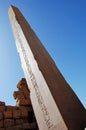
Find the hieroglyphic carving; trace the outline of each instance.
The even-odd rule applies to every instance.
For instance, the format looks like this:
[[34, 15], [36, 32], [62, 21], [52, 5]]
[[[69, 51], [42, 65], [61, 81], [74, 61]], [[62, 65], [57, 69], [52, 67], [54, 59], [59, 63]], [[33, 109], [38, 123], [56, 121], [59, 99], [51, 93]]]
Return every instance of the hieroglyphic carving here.
[[19, 43], [20, 47], [22, 51], [23, 56], [26, 66], [28, 73], [32, 82], [32, 84], [34, 88], [37, 99], [41, 110], [43, 114], [44, 119], [49, 130], [50, 129], [53, 127], [52, 121], [51, 121], [49, 113], [47, 108], [45, 104], [41, 94], [39, 88], [37, 84], [36, 79], [31, 69], [31, 66], [30, 66], [28, 58], [24, 47], [23, 42], [20, 37], [20, 35], [21, 29], [19, 24], [17, 23], [19, 22], [14, 20], [15, 30], [16, 36]]

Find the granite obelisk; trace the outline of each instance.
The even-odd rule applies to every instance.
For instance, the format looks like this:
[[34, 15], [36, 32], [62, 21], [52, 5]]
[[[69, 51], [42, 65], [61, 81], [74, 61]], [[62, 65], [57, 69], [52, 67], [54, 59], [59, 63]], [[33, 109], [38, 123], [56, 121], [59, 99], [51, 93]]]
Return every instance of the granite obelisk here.
[[22, 67], [24, 71], [28, 86], [30, 90], [30, 96], [37, 121], [40, 130], [82, 130], [85, 128], [86, 122], [86, 114], [85, 110], [83, 106], [73, 91], [67, 83], [62, 75], [54, 62], [51, 57], [42, 44], [30, 26], [27, 22], [22, 14], [19, 10], [19, 9], [13, 6], [12, 5], [9, 9], [9, 15], [16, 43], [17, 49], [19, 53], [21, 61]]

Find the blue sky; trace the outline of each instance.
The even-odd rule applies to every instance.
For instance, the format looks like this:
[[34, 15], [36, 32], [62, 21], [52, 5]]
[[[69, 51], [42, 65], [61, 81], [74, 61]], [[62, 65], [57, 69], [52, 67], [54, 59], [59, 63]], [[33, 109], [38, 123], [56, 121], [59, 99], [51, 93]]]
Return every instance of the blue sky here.
[[0, 0], [0, 100], [5, 101], [7, 105], [8, 104], [15, 105], [15, 101], [12, 94], [16, 89], [17, 91], [16, 86], [19, 80], [23, 77], [24, 77], [23, 71], [20, 64], [20, 60], [17, 52], [13, 35], [8, 15], [8, 11], [9, 7], [11, 4], [19, 8], [27, 20], [42, 42], [45, 47], [53, 58], [59, 69], [65, 78], [79, 98], [85, 107], [86, 107], [86, 1], [84, 0]]

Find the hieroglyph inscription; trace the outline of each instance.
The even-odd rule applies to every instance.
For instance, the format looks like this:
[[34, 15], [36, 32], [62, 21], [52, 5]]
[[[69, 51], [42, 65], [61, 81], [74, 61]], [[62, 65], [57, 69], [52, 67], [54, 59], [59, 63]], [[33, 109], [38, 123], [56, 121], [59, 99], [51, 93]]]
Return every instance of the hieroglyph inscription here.
[[53, 127], [52, 121], [51, 121], [49, 113], [47, 107], [46, 107], [41, 94], [39, 88], [37, 84], [36, 79], [31, 69], [31, 67], [29, 63], [29, 62], [25, 49], [22, 41], [20, 37], [21, 28], [19, 24], [18, 25], [18, 21], [16, 22], [15, 20], [14, 22], [15, 28], [14, 26], [15, 30], [16, 36], [19, 43], [19, 45], [22, 51], [22, 53], [26, 66], [28, 72], [31, 80], [32, 82], [32, 84], [34, 88], [37, 99], [41, 110], [43, 114], [44, 119], [49, 130], [50, 129]]

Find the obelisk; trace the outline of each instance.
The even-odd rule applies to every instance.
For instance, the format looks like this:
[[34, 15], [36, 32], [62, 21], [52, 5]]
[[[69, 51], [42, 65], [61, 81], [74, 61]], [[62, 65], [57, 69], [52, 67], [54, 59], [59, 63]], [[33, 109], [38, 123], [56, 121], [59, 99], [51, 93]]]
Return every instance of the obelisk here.
[[36, 35], [19, 10], [19, 9], [13, 6], [10, 6], [9, 11], [9, 15], [16, 43], [17, 49], [18, 50], [21, 61], [22, 66], [27, 82], [28, 86], [30, 90], [30, 96], [37, 121], [40, 130], [82, 130], [85, 128], [86, 122], [86, 114], [85, 110], [83, 106], [79, 100], [62, 75], [54, 62], [49, 54], [44, 47], [41, 42]]

